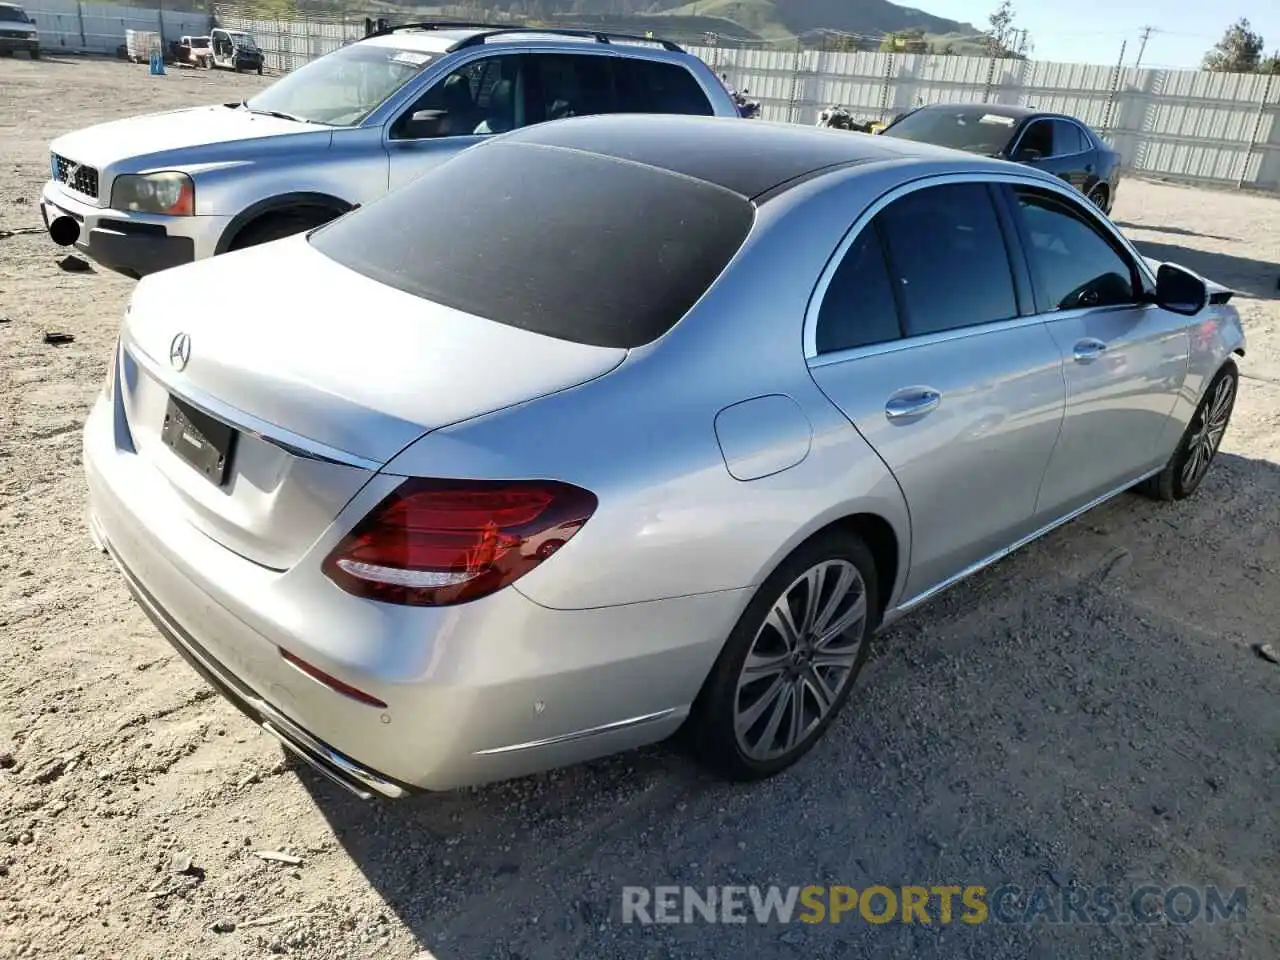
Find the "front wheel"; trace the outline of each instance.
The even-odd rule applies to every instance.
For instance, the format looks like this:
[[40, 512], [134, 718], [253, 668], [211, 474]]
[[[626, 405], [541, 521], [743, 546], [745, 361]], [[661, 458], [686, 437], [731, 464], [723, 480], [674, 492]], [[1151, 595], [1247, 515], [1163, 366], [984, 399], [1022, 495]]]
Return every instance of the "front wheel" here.
[[39, 60], [41, 56], [41, 50], [37, 47], [33, 47], [28, 49], [29, 58], [34, 61]]
[[716, 662], [691, 713], [687, 729], [688, 742], [706, 765], [732, 780], [756, 780], [777, 774], [804, 756], [821, 737], [846, 702], [865, 661], [877, 617], [877, 569], [869, 549], [854, 535], [834, 531], [820, 535], [800, 547], [763, 583], [735, 627]]
[[1105, 187], [1098, 185], [1093, 188], [1087, 195], [1087, 199], [1091, 202], [1104, 213], [1109, 214], [1109, 194]]
[[1206, 476], [1219, 448], [1232, 414], [1238, 386], [1238, 372], [1233, 362], [1228, 362], [1216, 374], [1205, 393], [1175, 452], [1161, 472], [1143, 483], [1138, 490], [1155, 499], [1166, 501], [1181, 500], [1192, 495]]

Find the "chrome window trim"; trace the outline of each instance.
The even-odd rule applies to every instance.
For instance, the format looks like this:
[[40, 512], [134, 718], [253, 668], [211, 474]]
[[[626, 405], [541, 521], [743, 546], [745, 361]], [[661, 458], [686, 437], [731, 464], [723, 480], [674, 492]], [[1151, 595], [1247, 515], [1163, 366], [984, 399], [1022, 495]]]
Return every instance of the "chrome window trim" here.
[[811, 294], [805, 314], [802, 337], [804, 356], [810, 367], [825, 366], [836, 362], [938, 342], [1011, 329], [1102, 309], [1130, 309], [1143, 305], [1138, 303], [1098, 308], [1084, 308], [1072, 311], [1052, 311], [974, 325], [936, 333], [902, 337], [892, 341], [819, 354], [816, 348], [816, 330], [819, 313], [832, 279], [852, 245], [874, 217], [892, 202], [921, 189], [959, 183], [1003, 184], [1041, 189], [1056, 194], [1069, 203], [1099, 231], [1114, 238], [1129, 255], [1141, 276], [1154, 285], [1154, 277], [1147, 263], [1128, 240], [1108, 221], [1102, 220], [1089, 210], [1077, 191], [1056, 178], [1018, 173], [965, 172], [931, 175], [900, 184], [881, 195], [864, 208], [828, 260]]

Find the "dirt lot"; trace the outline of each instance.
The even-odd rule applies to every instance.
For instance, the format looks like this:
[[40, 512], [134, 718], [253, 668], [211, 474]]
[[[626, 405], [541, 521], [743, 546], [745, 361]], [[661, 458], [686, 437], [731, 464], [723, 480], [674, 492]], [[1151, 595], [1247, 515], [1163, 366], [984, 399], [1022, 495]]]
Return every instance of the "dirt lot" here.
[[[151, 79], [143, 68], [104, 62], [0, 60], [0, 726], [0, 954], [5, 957], [240, 958], [276, 954], [318, 958], [715, 957], [1159, 957], [1266, 958], [1280, 956], [1280, 668], [1255, 655], [1252, 644], [1280, 640], [1280, 201], [1131, 181], [1124, 184], [1115, 214], [1154, 255], [1181, 260], [1248, 293], [1239, 302], [1251, 340], [1237, 412], [1218, 465], [1193, 502], [1163, 507], [1126, 495], [981, 575], [883, 637], [857, 699], [812, 758], [770, 783], [742, 789], [716, 783], [664, 748], [514, 783], [392, 805], [361, 804], [283, 761], [278, 747], [207, 690], [138, 612], [107, 560], [92, 550], [84, 532], [79, 427], [103, 376], [109, 347], [132, 283], [116, 276], [61, 272], [34, 203], [47, 170], [47, 142], [64, 131], [141, 111], [244, 98], [260, 79], [179, 72]], [[1024, 887], [1247, 886], [1249, 911], [1243, 922], [1124, 924], [885, 924], [636, 926], [620, 922], [623, 885], [1014, 884]], [[259, 859], [264, 849], [297, 855], [297, 866]], [[46, 331], [73, 333], [70, 345], [45, 345]]]

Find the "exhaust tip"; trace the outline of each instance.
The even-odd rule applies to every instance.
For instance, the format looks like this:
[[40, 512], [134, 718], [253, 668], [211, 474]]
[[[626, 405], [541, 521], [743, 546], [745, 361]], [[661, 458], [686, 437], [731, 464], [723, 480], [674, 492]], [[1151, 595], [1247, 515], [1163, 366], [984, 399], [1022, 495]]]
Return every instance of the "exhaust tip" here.
[[78, 240], [80, 232], [80, 225], [73, 217], [66, 215], [60, 215], [52, 220], [49, 226], [49, 233], [52, 240], [60, 246], [70, 246]]

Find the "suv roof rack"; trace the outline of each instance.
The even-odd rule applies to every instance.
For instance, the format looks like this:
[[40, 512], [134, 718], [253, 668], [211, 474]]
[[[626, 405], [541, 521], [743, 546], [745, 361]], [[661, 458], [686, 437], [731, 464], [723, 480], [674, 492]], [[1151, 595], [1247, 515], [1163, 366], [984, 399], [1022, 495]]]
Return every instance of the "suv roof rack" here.
[[659, 38], [607, 31], [571, 28], [514, 26], [490, 23], [462, 21], [420, 21], [393, 25], [371, 33], [365, 38], [391, 35], [400, 31], [419, 30], [477, 29], [483, 31], [450, 46], [450, 52], [483, 44], [491, 37], [510, 34], [524, 34], [566, 36], [593, 40], [598, 43], [608, 44], [616, 40], [631, 42], [655, 44], [670, 52], [684, 53], [684, 49], [672, 41]]
[[489, 30], [502, 29], [504, 25], [484, 22], [464, 21], [432, 20], [434, 21], [421, 21], [390, 25], [371, 32], [361, 39], [390, 35], [400, 31], [411, 30], [425, 30], [474, 29], [484, 29]]

